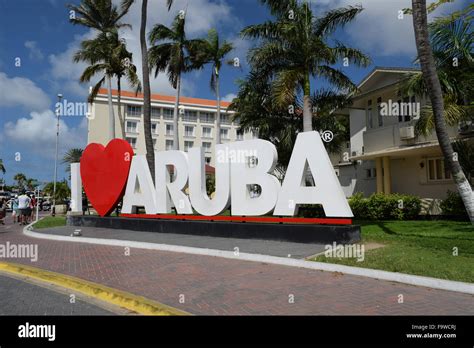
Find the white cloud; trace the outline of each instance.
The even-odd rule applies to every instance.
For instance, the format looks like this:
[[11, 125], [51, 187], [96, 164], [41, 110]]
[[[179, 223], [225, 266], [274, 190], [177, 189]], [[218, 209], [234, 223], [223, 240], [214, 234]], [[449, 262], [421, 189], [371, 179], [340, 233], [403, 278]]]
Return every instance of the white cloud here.
[[[4, 135], [8, 140], [9, 146], [12, 150], [16, 148], [21, 149], [27, 147], [28, 151], [45, 158], [49, 158], [54, 157], [55, 153], [56, 127], [56, 115], [50, 110], [46, 110], [42, 112], [31, 112], [29, 116], [21, 118], [13, 122], [6, 123], [4, 127]], [[78, 127], [70, 127], [62, 120], [60, 120], [60, 146], [62, 153], [73, 147], [85, 147], [87, 136], [87, 119], [84, 117]]]
[[[416, 50], [412, 20], [412, 15], [404, 15], [402, 19], [398, 19], [399, 11], [405, 8], [411, 8], [411, 0], [405, 0], [389, 1], [373, 0], [323, 0], [318, 3], [323, 3], [326, 9], [359, 4], [363, 6], [364, 10], [358, 15], [354, 21], [347, 26], [345, 31], [349, 37], [353, 40], [352, 46], [357, 47], [363, 50], [368, 50], [382, 56], [395, 55], [409, 55], [414, 57], [416, 54]], [[460, 4], [453, 3], [440, 6], [431, 16], [435, 16], [451, 12], [455, 9], [460, 7]], [[428, 0], [428, 4], [434, 2], [434, 0]]]
[[[80, 46], [80, 43], [84, 40], [92, 39], [95, 35], [93, 31], [91, 30], [82, 35], [76, 35], [73, 40], [68, 46], [66, 50], [58, 54], [51, 54], [48, 58], [51, 65], [50, 74], [54, 89], [65, 95], [69, 93], [75, 96], [80, 96], [86, 99], [89, 85], [79, 83], [80, 77], [87, 66], [86, 63], [73, 63], [73, 56]], [[91, 84], [101, 78], [102, 77], [97, 77]]]
[[[147, 34], [155, 24], [160, 23], [170, 25], [176, 14], [182, 9], [187, 9], [187, 17], [186, 28], [188, 37], [205, 36], [208, 30], [222, 24], [231, 25], [238, 20], [233, 16], [231, 7], [224, 1], [198, 0], [177, 0], [169, 13], [164, 1], [149, 1]], [[92, 30], [83, 35], [76, 36], [64, 52], [48, 56], [51, 67], [51, 74], [53, 87], [64, 94], [71, 93], [75, 96], [86, 98], [89, 85], [79, 84], [79, 78], [86, 66], [83, 62], [78, 64], [72, 61], [73, 56], [80, 46], [82, 40], [93, 38], [95, 34]], [[132, 25], [132, 30], [124, 29], [120, 35], [126, 40], [128, 49], [133, 55], [133, 61], [137, 68], [138, 73], [141, 80], [141, 52], [139, 36], [141, 13], [140, 2], [136, 2], [130, 9], [129, 13], [123, 18], [123, 22]], [[162, 73], [155, 79], [153, 71], [150, 81], [152, 93], [175, 95], [176, 91], [170, 85], [166, 74]], [[182, 85], [182, 95], [192, 96], [196, 90], [196, 86], [191, 75], [184, 75]], [[124, 80], [122, 89], [131, 89]], [[243, 48], [245, 44], [240, 42], [237, 46]], [[98, 82], [99, 77], [90, 83]], [[117, 83], [113, 80], [114, 89]], [[121, 1], [114, 0], [117, 5]]]
[[41, 51], [37, 46], [37, 42], [35, 41], [26, 41], [24, 44], [25, 47], [28, 48], [29, 52], [29, 58], [33, 60], [42, 60], [44, 57], [43, 53]]
[[[180, 10], [187, 9], [186, 22], [186, 33], [189, 38], [200, 37], [204, 37], [209, 29], [214, 28], [221, 24], [228, 25], [238, 20], [232, 14], [232, 9], [225, 1], [195, 0], [191, 1], [185, 0], [176, 0], [173, 5], [169, 13], [164, 1], [155, 1], [149, 2], [148, 8], [147, 29], [147, 34], [158, 22], [169, 26]], [[121, 34], [126, 40], [128, 49], [133, 53], [133, 60], [138, 69], [139, 74], [141, 79], [141, 53], [139, 36], [141, 13], [141, 7], [139, 3], [135, 3], [130, 9], [129, 13], [124, 17], [123, 22], [128, 23], [132, 25], [132, 30], [127, 29], [123, 30]], [[154, 79], [154, 72], [153, 72], [150, 80], [152, 92], [156, 93], [174, 95], [176, 92], [169, 83], [166, 74], [160, 73], [158, 77]], [[182, 95], [187, 96], [192, 96], [196, 90], [196, 85], [193, 80], [192, 75], [184, 75], [182, 83]]]
[[237, 95], [233, 93], [230, 93], [228, 94], [222, 98], [223, 101], [232, 102], [233, 99], [237, 97]]
[[7, 107], [13, 107], [20, 106], [26, 108], [38, 110], [42, 110], [46, 109], [50, 106], [51, 100], [34, 82], [27, 78], [17, 77], [10, 78], [4, 73], [0, 71], [0, 89], [3, 93], [0, 93], [0, 106]]

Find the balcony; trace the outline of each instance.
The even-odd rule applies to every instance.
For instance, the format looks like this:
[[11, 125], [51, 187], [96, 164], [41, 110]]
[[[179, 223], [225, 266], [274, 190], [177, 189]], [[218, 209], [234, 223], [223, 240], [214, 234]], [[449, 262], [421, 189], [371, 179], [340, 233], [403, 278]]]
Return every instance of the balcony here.
[[[437, 141], [436, 133], [434, 130], [428, 137], [420, 136], [415, 136], [414, 133], [414, 122], [413, 121], [409, 123], [402, 123], [378, 128], [370, 129], [364, 132], [363, 137], [364, 153], [370, 153], [392, 148], [417, 145], [429, 142]], [[448, 127], [448, 134], [453, 138], [458, 136], [458, 127]]]

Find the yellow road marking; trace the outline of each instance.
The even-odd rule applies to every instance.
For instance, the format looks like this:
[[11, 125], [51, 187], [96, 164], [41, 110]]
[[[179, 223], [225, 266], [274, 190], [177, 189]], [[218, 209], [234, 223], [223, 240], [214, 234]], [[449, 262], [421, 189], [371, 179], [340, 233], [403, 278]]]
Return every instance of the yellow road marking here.
[[115, 289], [74, 277], [19, 264], [0, 262], [0, 271], [23, 276], [52, 284], [75, 291], [94, 298], [129, 310], [142, 315], [172, 316], [185, 315], [191, 315], [188, 313], [180, 310], [130, 293]]

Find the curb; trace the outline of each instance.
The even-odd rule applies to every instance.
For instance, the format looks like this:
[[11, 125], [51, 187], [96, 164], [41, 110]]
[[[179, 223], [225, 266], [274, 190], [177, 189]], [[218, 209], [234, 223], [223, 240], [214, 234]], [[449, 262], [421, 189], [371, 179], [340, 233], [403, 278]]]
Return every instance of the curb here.
[[110, 304], [121, 307], [138, 314], [143, 315], [170, 316], [191, 315], [188, 313], [146, 298], [122, 291], [114, 289], [95, 283], [74, 277], [44, 270], [28, 266], [12, 263], [0, 262], [0, 271], [55, 285], [64, 288], [69, 289]]
[[334, 264], [294, 259], [259, 254], [239, 253], [228, 251], [162, 244], [156, 244], [152, 243], [98, 238], [74, 237], [43, 234], [29, 230], [32, 224], [27, 226], [23, 229], [23, 233], [29, 237], [52, 240], [124, 247], [191, 254], [195, 255], [219, 257], [229, 259], [244, 261], [267, 263], [271, 264], [330, 272], [334, 272], [394, 282], [411, 285], [474, 295], [474, 284], [406, 274]]

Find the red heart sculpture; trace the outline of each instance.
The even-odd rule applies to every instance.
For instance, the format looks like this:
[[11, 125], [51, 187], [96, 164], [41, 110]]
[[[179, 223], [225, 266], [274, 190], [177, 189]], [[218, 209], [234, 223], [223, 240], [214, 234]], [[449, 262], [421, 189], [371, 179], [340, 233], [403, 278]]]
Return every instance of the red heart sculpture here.
[[105, 148], [102, 144], [93, 143], [88, 145], [82, 155], [80, 165], [80, 171], [84, 189], [87, 196], [92, 205], [100, 216], [106, 216], [110, 214], [117, 205], [124, 194], [134, 151], [127, 141], [120, 139], [112, 139]]

